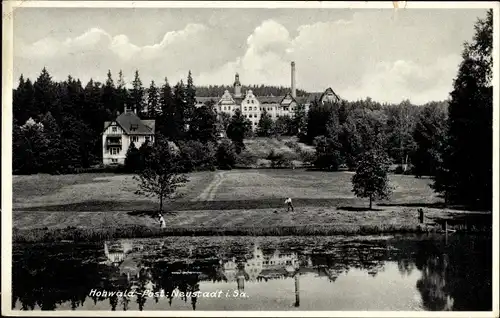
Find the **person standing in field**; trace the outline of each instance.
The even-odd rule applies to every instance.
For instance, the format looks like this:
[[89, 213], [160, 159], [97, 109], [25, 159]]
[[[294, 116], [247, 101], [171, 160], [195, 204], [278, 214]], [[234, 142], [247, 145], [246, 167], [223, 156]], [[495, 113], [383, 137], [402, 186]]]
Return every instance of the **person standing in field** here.
[[290, 208], [293, 213], [294, 209], [292, 202], [292, 199], [289, 197], [285, 200], [285, 204], [287, 205], [287, 212], [290, 211]]
[[165, 221], [162, 214], [160, 212], [159, 217], [160, 228], [165, 228], [166, 226]]

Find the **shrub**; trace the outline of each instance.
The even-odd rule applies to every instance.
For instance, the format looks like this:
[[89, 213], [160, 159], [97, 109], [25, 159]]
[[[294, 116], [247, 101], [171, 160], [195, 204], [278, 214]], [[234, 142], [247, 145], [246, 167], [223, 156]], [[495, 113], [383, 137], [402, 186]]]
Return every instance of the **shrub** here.
[[227, 139], [223, 139], [219, 145], [216, 154], [217, 165], [219, 169], [229, 170], [233, 168], [236, 162], [236, 152], [233, 143]]
[[413, 170], [414, 170], [412, 166], [410, 165], [408, 165], [407, 170], [406, 168], [406, 172], [401, 165], [397, 165], [394, 170], [393, 173], [398, 174], [408, 175], [413, 174]]
[[289, 167], [291, 166], [291, 162], [290, 158], [289, 158], [282, 153], [277, 153], [273, 148], [269, 154], [266, 159], [270, 160], [271, 162], [271, 166], [272, 168], [285, 167]]
[[241, 166], [245, 166], [249, 167], [250, 166], [254, 166], [256, 163], [258, 158], [254, 155], [251, 153], [247, 151], [243, 151], [243, 152], [236, 156], [236, 159], [235, 164]]
[[140, 150], [136, 148], [134, 143], [132, 142], [129, 147], [126, 154], [125, 163], [125, 170], [129, 172], [135, 172], [141, 169], [142, 165], [141, 160], [141, 155]]
[[210, 142], [204, 144], [198, 141], [190, 140], [188, 141], [179, 143], [181, 166], [184, 172], [211, 170], [215, 170], [216, 159], [215, 161], [216, 154], [215, 145]]
[[305, 150], [301, 150], [300, 154], [300, 158], [304, 165], [312, 166], [316, 158], [316, 156], [314, 152]]

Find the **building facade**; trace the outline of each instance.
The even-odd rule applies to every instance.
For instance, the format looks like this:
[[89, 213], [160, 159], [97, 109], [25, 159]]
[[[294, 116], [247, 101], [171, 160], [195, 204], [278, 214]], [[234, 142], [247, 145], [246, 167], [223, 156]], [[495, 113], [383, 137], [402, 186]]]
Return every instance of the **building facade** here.
[[321, 93], [313, 93], [306, 96], [296, 96], [295, 63], [291, 62], [291, 89], [289, 93], [284, 96], [255, 96], [251, 89], [242, 93], [242, 87], [238, 73], [235, 74], [232, 93], [226, 90], [223, 95], [217, 98], [201, 97], [196, 97], [197, 107], [201, 107], [211, 99], [215, 100], [215, 110], [219, 113], [226, 113], [232, 116], [237, 108], [239, 109], [244, 117], [248, 119], [251, 123], [253, 131], [257, 128], [258, 124], [263, 112], [266, 111], [273, 120], [283, 116], [288, 116], [292, 118], [299, 109], [299, 105], [303, 106], [306, 113], [315, 99], [322, 104], [329, 102], [335, 103], [340, 101], [339, 96], [330, 88]]
[[104, 124], [104, 128], [102, 136], [103, 154], [103, 164], [107, 165], [114, 164], [124, 164], [127, 152], [132, 142], [136, 148], [140, 148], [143, 143], [148, 142], [154, 142], [155, 128], [155, 120], [141, 120], [133, 111], [126, 109], [124, 113], [120, 114], [114, 121], [106, 121]]

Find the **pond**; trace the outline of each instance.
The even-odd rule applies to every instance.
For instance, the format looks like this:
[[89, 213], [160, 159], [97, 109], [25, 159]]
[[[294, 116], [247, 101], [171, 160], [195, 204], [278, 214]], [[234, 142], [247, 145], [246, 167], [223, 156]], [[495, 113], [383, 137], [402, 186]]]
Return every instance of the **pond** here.
[[17, 310], [314, 310], [343, 311], [347, 310], [434, 311], [450, 310], [461, 311], [490, 311], [492, 306], [492, 236], [464, 236], [456, 233], [451, 235], [347, 236], [317, 237], [170, 237], [158, 239], [127, 239], [98, 243], [14, 244], [13, 249], [13, 270], [12, 309]]

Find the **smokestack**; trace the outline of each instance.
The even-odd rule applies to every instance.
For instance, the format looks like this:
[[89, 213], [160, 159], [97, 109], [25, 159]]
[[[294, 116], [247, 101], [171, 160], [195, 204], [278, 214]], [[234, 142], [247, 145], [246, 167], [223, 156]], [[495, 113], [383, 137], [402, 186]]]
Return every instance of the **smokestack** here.
[[295, 75], [295, 63], [293, 60], [291, 63], [291, 94], [293, 98], [296, 98], [296, 92]]

